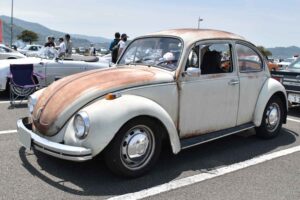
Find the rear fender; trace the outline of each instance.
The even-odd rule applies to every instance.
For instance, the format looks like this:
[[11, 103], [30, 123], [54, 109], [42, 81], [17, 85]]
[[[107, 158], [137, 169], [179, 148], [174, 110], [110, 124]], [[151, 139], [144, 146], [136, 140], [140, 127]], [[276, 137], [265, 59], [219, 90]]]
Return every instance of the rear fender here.
[[260, 126], [265, 108], [268, 102], [274, 95], [278, 95], [283, 100], [284, 108], [284, 117], [283, 121], [286, 122], [286, 117], [288, 108], [288, 104], [286, 92], [284, 86], [276, 80], [272, 78], [268, 78], [264, 84], [259, 95], [256, 106], [253, 118], [253, 121], [256, 127]]

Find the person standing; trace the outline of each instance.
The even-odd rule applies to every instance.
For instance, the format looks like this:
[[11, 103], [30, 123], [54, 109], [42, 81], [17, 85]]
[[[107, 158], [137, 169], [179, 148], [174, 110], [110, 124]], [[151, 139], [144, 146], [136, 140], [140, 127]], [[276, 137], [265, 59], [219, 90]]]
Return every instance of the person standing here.
[[96, 56], [96, 48], [95, 48], [93, 43], [91, 43], [90, 46], [89, 51], [89, 55], [92, 56]]
[[118, 46], [120, 39], [120, 34], [121, 33], [117, 32], [115, 34], [115, 39], [111, 42], [109, 50], [111, 51], [112, 63], [116, 63], [118, 58], [118, 54], [119, 46]]
[[59, 42], [58, 57], [60, 58], [64, 56], [65, 56], [66, 52], [66, 46], [64, 42], [64, 40], [61, 36], [61, 38], [59, 38]]
[[53, 41], [51, 36], [48, 36], [47, 39], [47, 41], [44, 45], [44, 47], [55, 47], [55, 45]]
[[67, 34], [65, 36], [66, 43], [65, 41], [66, 51], [65, 53], [66, 57], [71, 57], [72, 53], [72, 42], [70, 38], [70, 36], [71, 35]]
[[125, 48], [127, 39], [128, 37], [126, 33], [124, 33], [121, 35], [121, 39], [119, 43], [118, 42], [119, 47], [118, 54], [118, 59], [120, 57], [122, 53]]

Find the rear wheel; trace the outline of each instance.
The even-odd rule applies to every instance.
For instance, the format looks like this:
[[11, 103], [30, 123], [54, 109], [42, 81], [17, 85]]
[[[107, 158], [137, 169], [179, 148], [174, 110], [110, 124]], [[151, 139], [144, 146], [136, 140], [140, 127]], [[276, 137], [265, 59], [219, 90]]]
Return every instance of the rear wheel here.
[[265, 109], [260, 127], [256, 127], [256, 132], [257, 136], [266, 139], [268, 139], [276, 137], [279, 133], [282, 126], [283, 116], [284, 115], [283, 104], [280, 98], [276, 97], [272, 97], [269, 101]]
[[122, 128], [121, 128], [104, 153], [105, 160], [108, 167], [111, 171], [118, 175], [129, 177], [136, 177], [140, 176], [150, 170], [157, 160], [159, 156], [161, 148], [162, 137], [161, 136], [161, 129], [156, 125], [154, 120], [147, 118], [136, 118], [126, 123]]

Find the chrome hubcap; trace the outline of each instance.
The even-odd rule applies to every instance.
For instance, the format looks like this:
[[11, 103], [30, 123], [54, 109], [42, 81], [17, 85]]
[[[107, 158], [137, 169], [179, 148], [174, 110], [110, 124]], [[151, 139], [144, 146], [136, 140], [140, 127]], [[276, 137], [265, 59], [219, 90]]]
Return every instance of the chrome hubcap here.
[[268, 108], [268, 109], [266, 113], [266, 123], [267, 127], [270, 132], [274, 131], [278, 126], [280, 121], [280, 113], [281, 115], [279, 105], [276, 103], [271, 104]]
[[127, 132], [124, 137], [121, 146], [121, 155], [121, 159], [123, 163], [127, 168], [132, 169], [138, 169], [146, 165], [149, 161], [153, 154], [154, 150], [154, 137], [153, 133], [150, 128], [147, 127], [142, 125], [141, 125], [134, 127]]

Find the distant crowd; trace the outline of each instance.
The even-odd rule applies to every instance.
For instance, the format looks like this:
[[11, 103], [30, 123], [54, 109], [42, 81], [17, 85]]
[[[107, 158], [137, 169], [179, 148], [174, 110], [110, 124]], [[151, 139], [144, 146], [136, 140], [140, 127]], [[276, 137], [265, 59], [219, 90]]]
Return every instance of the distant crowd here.
[[55, 43], [55, 38], [52, 36], [48, 36], [47, 41], [44, 45], [46, 47], [50, 47], [57, 48], [58, 50], [58, 56], [61, 57], [71, 57], [72, 53], [72, 43], [71, 38], [69, 34], [66, 34], [64, 38], [62, 37], [61, 36], [58, 40], [59, 43], [57, 47]]
[[[58, 45], [56, 45], [54, 36], [48, 36], [47, 39], [46, 44], [45, 42], [44, 47], [52, 47], [58, 49], [58, 56], [61, 57], [71, 57], [72, 55], [72, 45], [71, 36], [67, 33], [64, 37], [60, 37], [58, 40]], [[126, 33], [123, 33], [122, 35], [118, 32], [116, 32], [114, 36], [115, 36], [114, 40], [110, 43], [110, 45], [109, 49], [111, 53], [111, 57], [112, 63], [116, 63], [118, 59], [122, 53], [125, 48], [127, 39], [128, 37]], [[96, 55], [96, 49], [93, 44], [90, 44], [89, 53], [89, 55], [94, 56]]]
[[[71, 57], [72, 55], [72, 50], [73, 44], [72, 46], [71, 36], [68, 34], [67, 33], [64, 37], [60, 37], [58, 40], [59, 44], [57, 45], [56, 46], [55, 39], [53, 36], [49, 36], [47, 37], [47, 41], [44, 45], [44, 47], [52, 47], [58, 49], [58, 57]], [[96, 55], [96, 50], [93, 44], [91, 44], [90, 47], [89, 51], [89, 55], [94, 56]]]

